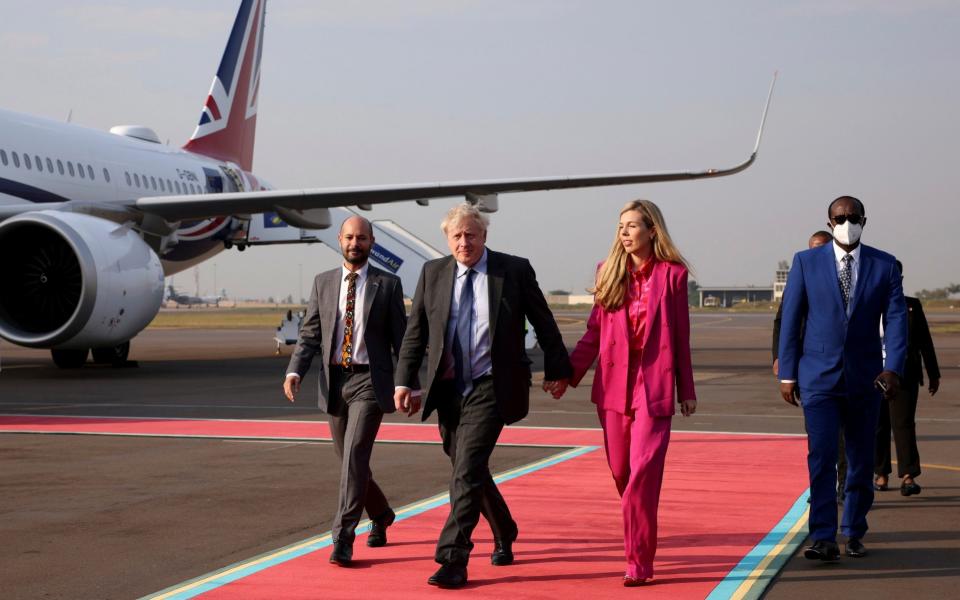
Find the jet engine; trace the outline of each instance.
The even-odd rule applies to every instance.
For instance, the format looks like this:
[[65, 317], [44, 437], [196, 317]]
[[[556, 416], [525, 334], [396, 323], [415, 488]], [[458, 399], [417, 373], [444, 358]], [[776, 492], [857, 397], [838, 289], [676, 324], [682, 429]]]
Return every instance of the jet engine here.
[[163, 296], [164, 275], [159, 257], [130, 226], [83, 214], [53, 211], [37, 211], [18, 215], [0, 223], [0, 337], [22, 346], [53, 349], [54, 360], [61, 366], [80, 366], [86, 358], [88, 349], [94, 348], [94, 357], [110, 356], [111, 351], [130, 347], [128, 341], [146, 327], [158, 312]]

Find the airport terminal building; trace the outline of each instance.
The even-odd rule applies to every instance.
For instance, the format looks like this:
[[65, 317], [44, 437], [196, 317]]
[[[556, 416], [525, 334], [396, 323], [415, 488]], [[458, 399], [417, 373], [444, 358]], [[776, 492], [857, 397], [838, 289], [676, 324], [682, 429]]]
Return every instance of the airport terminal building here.
[[786, 283], [789, 270], [789, 265], [785, 262], [781, 262], [775, 274], [773, 285], [769, 287], [759, 286], [707, 286], [699, 288], [699, 307], [706, 307], [727, 308], [741, 303], [764, 302], [781, 302]]

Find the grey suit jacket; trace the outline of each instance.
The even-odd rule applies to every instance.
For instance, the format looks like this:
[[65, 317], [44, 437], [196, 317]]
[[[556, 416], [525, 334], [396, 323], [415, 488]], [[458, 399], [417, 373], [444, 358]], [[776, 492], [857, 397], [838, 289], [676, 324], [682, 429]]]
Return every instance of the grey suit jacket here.
[[[571, 376], [572, 370], [567, 351], [556, 323], [537, 282], [534, 271], [528, 260], [488, 249], [488, 283], [492, 370], [494, 389], [500, 414], [506, 424], [513, 423], [526, 416], [529, 406], [529, 389], [531, 385], [531, 362], [525, 351], [525, 325], [528, 318], [536, 332], [539, 345], [544, 351], [545, 379], [554, 380]], [[439, 402], [450, 401], [436, 393], [434, 384], [440, 372], [447, 325], [451, 308], [456, 262], [452, 255], [427, 262], [423, 267], [413, 301], [409, 324], [400, 352], [395, 380], [397, 385], [413, 388], [425, 353], [428, 355], [422, 420], [426, 419]]]
[[[378, 403], [384, 412], [395, 411], [393, 378], [394, 362], [400, 347], [406, 325], [401, 279], [369, 265], [362, 311], [365, 326], [364, 339], [370, 362], [370, 373]], [[296, 373], [303, 377], [309, 369], [315, 353], [321, 356], [320, 365], [318, 405], [321, 410], [328, 411], [330, 403], [330, 364], [339, 359], [339, 349], [334, 348], [342, 270], [338, 265], [336, 269], [321, 273], [316, 276], [298, 341], [288, 365], [287, 373]]]

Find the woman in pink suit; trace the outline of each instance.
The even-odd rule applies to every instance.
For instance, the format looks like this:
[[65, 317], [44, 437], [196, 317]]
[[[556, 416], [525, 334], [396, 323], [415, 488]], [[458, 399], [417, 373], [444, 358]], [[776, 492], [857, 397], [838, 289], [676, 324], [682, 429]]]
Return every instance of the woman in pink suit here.
[[658, 206], [647, 200], [629, 202], [621, 212], [616, 236], [607, 259], [598, 267], [595, 290], [595, 302], [586, 331], [571, 355], [573, 374], [570, 384], [576, 386], [597, 358], [591, 398], [596, 405], [604, 439], [608, 463], [621, 498], [627, 565], [623, 585], [638, 586], [652, 578], [657, 541], [657, 511], [675, 401], [679, 401], [681, 413], [686, 417], [695, 413], [696, 405], [689, 341], [688, 272], [684, 258], [673, 244]]

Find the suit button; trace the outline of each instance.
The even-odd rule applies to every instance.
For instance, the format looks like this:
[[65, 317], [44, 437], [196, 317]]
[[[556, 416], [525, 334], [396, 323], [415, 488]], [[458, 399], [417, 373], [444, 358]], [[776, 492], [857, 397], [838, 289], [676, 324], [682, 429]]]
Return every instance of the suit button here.
[[612, 367], [614, 366], [614, 362], [610, 361], [609, 363], [608, 361], [608, 367]]
[[615, 345], [616, 344], [615, 340], [612, 340], [611, 343], [611, 345]]

